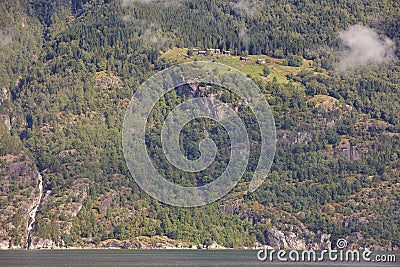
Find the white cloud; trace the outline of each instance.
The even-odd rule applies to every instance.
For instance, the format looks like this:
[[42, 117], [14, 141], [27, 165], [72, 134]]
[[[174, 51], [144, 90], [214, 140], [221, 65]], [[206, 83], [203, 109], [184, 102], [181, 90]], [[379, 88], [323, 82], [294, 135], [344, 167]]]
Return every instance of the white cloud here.
[[243, 42], [243, 44], [247, 46], [249, 45], [249, 41], [250, 41], [249, 37], [247, 33], [247, 30], [245, 28], [241, 28], [238, 37], [239, 35], [239, 39]]
[[0, 46], [8, 46], [12, 41], [12, 37], [11, 33], [4, 31], [0, 31]]
[[152, 46], [150, 45], [152, 45], [156, 44], [158, 41], [157, 33], [160, 28], [158, 24], [153, 23], [148, 26], [148, 27], [144, 32], [141, 38], [144, 44]]
[[243, 13], [247, 15], [248, 16], [255, 16], [258, 12], [259, 14], [259, 10], [262, 4], [260, 1], [256, 0], [240, 0], [233, 6], [234, 10], [240, 14], [241, 13]]
[[339, 37], [348, 49], [342, 53], [341, 58], [337, 67], [337, 70], [341, 71], [352, 70], [371, 64], [381, 64], [393, 61], [395, 58], [394, 54], [395, 46], [394, 42], [385, 36], [379, 36], [377, 32], [374, 29], [360, 25], [354, 25], [347, 30], [339, 33]]

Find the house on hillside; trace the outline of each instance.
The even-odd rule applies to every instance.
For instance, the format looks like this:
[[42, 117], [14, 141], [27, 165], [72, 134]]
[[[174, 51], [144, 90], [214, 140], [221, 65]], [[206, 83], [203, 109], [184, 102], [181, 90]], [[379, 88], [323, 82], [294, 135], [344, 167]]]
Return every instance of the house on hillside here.
[[261, 65], [264, 65], [266, 63], [265, 59], [257, 59], [257, 63]]
[[212, 55], [217, 55], [221, 54], [221, 50], [219, 49], [215, 49], [211, 48], [213, 49], [207, 49], [207, 52]]
[[192, 54], [204, 56], [209, 55], [218, 56], [222, 54], [223, 55], [230, 55], [230, 51], [221, 51], [221, 49], [215, 48], [209, 48], [205, 50], [201, 50], [200, 48], [196, 47], [191, 49], [190, 50], [194, 53]]

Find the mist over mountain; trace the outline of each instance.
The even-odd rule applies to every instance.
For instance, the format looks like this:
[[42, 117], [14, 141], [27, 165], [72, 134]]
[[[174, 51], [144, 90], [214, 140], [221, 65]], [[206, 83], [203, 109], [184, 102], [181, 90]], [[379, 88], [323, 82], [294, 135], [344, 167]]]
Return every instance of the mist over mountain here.
[[380, 37], [374, 29], [359, 25], [354, 25], [347, 30], [339, 33], [339, 37], [344, 44], [348, 47], [348, 50], [343, 53], [339, 63], [338, 69], [342, 71], [350, 70], [362, 67], [368, 65], [374, 65], [388, 63], [396, 59], [394, 54], [395, 48], [395, 43], [387, 37]]

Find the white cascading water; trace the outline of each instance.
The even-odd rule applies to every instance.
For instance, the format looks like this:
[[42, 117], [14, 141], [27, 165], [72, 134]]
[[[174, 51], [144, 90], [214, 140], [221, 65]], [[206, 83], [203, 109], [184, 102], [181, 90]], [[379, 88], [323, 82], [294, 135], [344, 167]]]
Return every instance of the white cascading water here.
[[43, 179], [40, 173], [38, 175], [39, 197], [33, 209], [29, 212], [30, 222], [28, 225], [28, 230], [27, 249], [31, 248], [30, 247], [31, 239], [31, 232], [36, 221], [36, 214], [39, 206], [41, 202], [43, 190]]

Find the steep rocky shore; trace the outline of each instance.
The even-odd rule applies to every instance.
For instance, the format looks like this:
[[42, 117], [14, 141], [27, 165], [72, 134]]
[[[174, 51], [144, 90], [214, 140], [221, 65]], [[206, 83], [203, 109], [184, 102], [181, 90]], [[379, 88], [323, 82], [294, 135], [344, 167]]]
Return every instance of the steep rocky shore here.
[[[198, 244], [187, 242], [176, 241], [165, 236], [158, 236], [148, 237], [142, 236], [127, 240], [123, 240], [111, 239], [103, 241], [96, 245], [92, 244], [87, 244], [83, 246], [65, 246], [48, 239], [33, 237], [30, 249], [38, 250], [45, 249], [131, 249], [215, 249], [230, 249], [223, 246], [214, 241], [208, 245]], [[257, 242], [251, 247], [237, 247], [234, 249], [261, 249], [266, 248], [270, 249], [299, 250], [306, 250], [310, 249], [317, 250], [322, 250], [337, 249], [336, 245], [332, 243], [330, 234], [320, 234], [320, 242], [309, 243], [304, 239], [300, 239], [293, 233], [286, 234], [276, 229], [272, 229], [268, 231], [268, 244], [262, 244]], [[353, 241], [352, 237], [348, 237], [351, 243], [348, 244], [348, 249], [364, 249], [386, 251], [398, 251], [400, 247], [394, 246], [380, 246], [373, 244], [367, 246], [363, 246]], [[4, 240], [0, 242], [0, 250], [4, 250], [27, 249], [23, 246], [10, 246], [10, 241]]]

